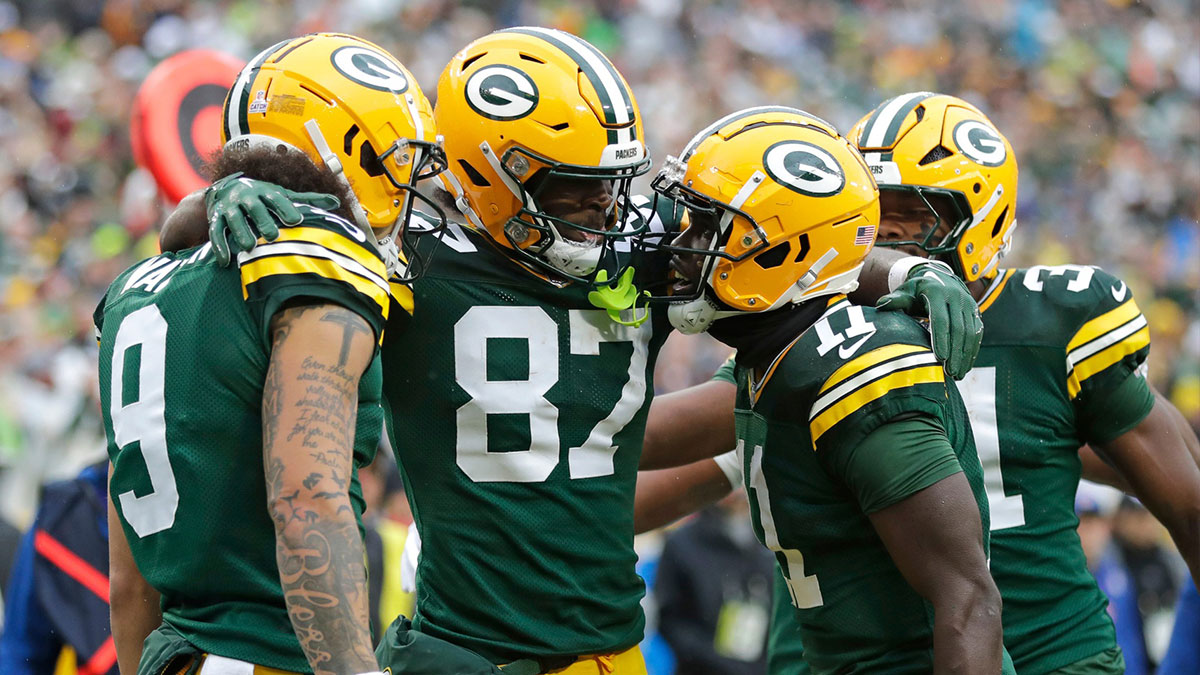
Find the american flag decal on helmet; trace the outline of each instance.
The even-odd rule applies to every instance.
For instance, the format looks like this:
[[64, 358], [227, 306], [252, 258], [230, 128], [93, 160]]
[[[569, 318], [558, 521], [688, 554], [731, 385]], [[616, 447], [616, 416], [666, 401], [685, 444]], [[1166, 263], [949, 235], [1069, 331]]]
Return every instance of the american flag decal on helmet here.
[[854, 241], [854, 245], [864, 246], [869, 245], [874, 241], [876, 227], [872, 224], [867, 226], [860, 226], [857, 228], [856, 237]]

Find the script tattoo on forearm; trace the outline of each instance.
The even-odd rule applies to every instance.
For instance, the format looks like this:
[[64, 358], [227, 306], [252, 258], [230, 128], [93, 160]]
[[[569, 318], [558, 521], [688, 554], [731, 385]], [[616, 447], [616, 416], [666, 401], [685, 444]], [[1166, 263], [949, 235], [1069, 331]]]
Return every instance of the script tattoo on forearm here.
[[[357, 376], [344, 369], [354, 335], [365, 327], [361, 318], [342, 308], [324, 306], [283, 310], [272, 325], [276, 350], [290, 337], [291, 323], [307, 310], [323, 312], [320, 320], [340, 323], [345, 327], [338, 364], [308, 356], [296, 371], [285, 374], [271, 368], [264, 388], [263, 417], [267, 489], [276, 531], [277, 559], [283, 591], [293, 628], [315, 674], [357, 672], [377, 669], [368, 630], [367, 587], [362, 543], [348, 493], [351, 478], [353, 442], [357, 405]], [[277, 444], [285, 453], [273, 452]]]

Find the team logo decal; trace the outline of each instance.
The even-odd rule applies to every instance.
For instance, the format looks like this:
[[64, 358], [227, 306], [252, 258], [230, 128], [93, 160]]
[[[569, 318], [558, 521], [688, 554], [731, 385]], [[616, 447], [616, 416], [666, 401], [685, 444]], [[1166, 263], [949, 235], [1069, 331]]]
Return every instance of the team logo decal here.
[[466, 96], [468, 104], [478, 113], [490, 119], [504, 121], [519, 119], [531, 113], [537, 106], [539, 98], [537, 86], [528, 75], [518, 69], [502, 65], [495, 65], [482, 68], [471, 75], [466, 84]]
[[332, 64], [341, 74], [356, 82], [372, 89], [400, 94], [407, 90], [409, 85], [408, 80], [400, 66], [376, 50], [359, 46], [344, 46], [334, 51], [331, 57]]
[[764, 165], [768, 174], [777, 182], [795, 191], [808, 196], [823, 197], [835, 195], [841, 191], [845, 183], [844, 172], [832, 155], [825, 150], [810, 143], [798, 141], [784, 141], [772, 145], [764, 154]]
[[1006, 158], [1006, 150], [1004, 142], [997, 132], [989, 126], [976, 120], [966, 120], [958, 124], [953, 130], [953, 140], [960, 150], [970, 159], [985, 166], [994, 167], [1002, 165]]

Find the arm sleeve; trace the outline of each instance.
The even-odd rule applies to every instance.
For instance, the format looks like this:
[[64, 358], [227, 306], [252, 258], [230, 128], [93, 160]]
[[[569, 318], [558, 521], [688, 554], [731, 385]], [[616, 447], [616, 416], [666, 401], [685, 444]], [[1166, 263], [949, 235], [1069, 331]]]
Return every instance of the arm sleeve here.
[[1066, 348], [1066, 366], [1068, 393], [1077, 404], [1086, 405], [1090, 399], [1105, 396], [1107, 392], [1123, 383], [1129, 374], [1136, 372], [1147, 361], [1150, 345], [1150, 336], [1147, 322], [1123, 281], [1096, 269], [1086, 294], [1085, 314], [1079, 328], [1071, 335]]
[[301, 226], [282, 228], [278, 239], [270, 243], [261, 238], [255, 248], [238, 256], [244, 299], [257, 309], [256, 313], [264, 340], [269, 343], [269, 327], [272, 317], [285, 303], [296, 298], [311, 298], [344, 306], [362, 316], [375, 332], [377, 340], [381, 339], [391, 304], [392, 288], [388, 282], [385, 264], [371, 244], [353, 235], [363, 236], [356, 226], [332, 215], [317, 219], [309, 215]]
[[962, 470], [942, 424], [937, 418], [927, 415], [916, 415], [884, 423], [854, 445], [841, 447], [825, 454], [825, 463], [843, 482], [855, 496], [862, 510], [869, 514], [887, 507], [941, 480]]
[[1104, 444], [1137, 427], [1149, 414], [1154, 407], [1154, 395], [1141, 373], [1127, 373], [1123, 381], [1115, 383], [1100, 395], [1096, 393], [1077, 403], [1077, 422], [1082, 438], [1089, 443]]
[[1086, 292], [1085, 314], [1079, 328], [1072, 335], [1066, 347], [1067, 390], [1074, 403], [1080, 434], [1087, 441], [1100, 443], [1108, 441], [1133, 428], [1148, 415], [1153, 405], [1153, 395], [1143, 377], [1150, 346], [1150, 337], [1148, 325], [1125, 283], [1096, 268]]
[[897, 343], [877, 348], [855, 357], [840, 367], [823, 383], [809, 411], [808, 422], [815, 450], [822, 453], [854, 447], [881, 425], [902, 415], [923, 414], [942, 420], [948, 398], [943, 369], [928, 346]]

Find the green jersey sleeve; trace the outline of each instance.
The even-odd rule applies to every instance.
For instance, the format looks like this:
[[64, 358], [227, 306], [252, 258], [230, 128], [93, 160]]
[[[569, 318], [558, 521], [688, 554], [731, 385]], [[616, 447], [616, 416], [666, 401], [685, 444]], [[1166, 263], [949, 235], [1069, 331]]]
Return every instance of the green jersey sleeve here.
[[254, 250], [238, 254], [244, 300], [254, 307], [261, 333], [267, 341], [271, 317], [289, 300], [302, 297], [326, 301], [346, 307], [363, 317], [380, 340], [396, 293], [387, 278], [386, 267], [379, 253], [357, 226], [337, 216], [313, 209], [305, 209], [305, 216], [300, 225], [280, 228], [280, 236], [272, 243], [260, 238]]
[[941, 480], [962, 470], [942, 423], [934, 416], [918, 414], [910, 417], [889, 421], [878, 427], [855, 445], [839, 447], [826, 454], [825, 462], [852, 492], [864, 513], [870, 514], [892, 505]]
[[731, 355], [715, 372], [711, 379], [715, 381], [722, 381], [736, 385], [737, 383], [735, 372], [736, 368], [735, 355]]
[[93, 313], [93, 320], [95, 332], [95, 338], [99, 346], [103, 327], [104, 317], [104, 309], [107, 301], [108, 293], [106, 291], [99, 301]]
[[1085, 309], [1080, 324], [1066, 345], [1067, 388], [1076, 408], [1079, 431], [1084, 439], [1095, 442], [1107, 441], [1131, 429], [1143, 420], [1153, 406], [1153, 395], [1144, 379], [1145, 367], [1150, 347], [1149, 326], [1124, 282], [1098, 268], [1091, 268], [1093, 272], [1086, 291], [1081, 294]]
[[944, 371], [928, 345], [893, 343], [869, 350], [847, 361], [823, 382], [809, 411], [808, 422], [815, 451], [825, 453], [855, 446], [880, 426], [898, 416], [915, 413], [927, 414], [941, 420], [947, 400]]

